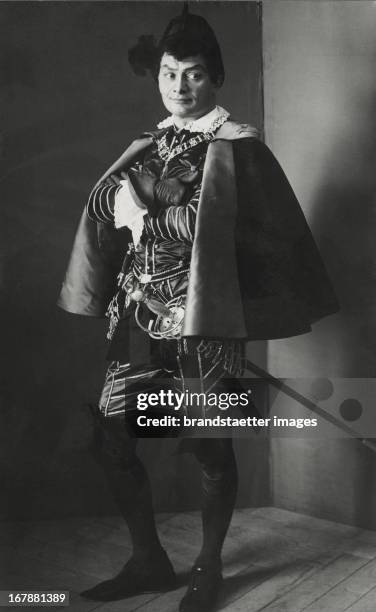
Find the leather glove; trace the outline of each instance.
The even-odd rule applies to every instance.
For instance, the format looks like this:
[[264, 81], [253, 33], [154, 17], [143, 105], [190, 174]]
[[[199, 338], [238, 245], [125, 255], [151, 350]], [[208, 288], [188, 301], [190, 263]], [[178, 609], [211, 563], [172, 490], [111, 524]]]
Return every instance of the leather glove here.
[[187, 196], [187, 191], [191, 190], [178, 178], [168, 178], [157, 182], [154, 189], [155, 198], [160, 206], [160, 207], [164, 207], [181, 205], [185, 200]]
[[198, 176], [198, 171], [187, 171], [173, 177], [160, 180], [156, 177], [144, 171], [130, 169], [128, 172], [128, 177], [135, 196], [148, 208], [148, 212], [150, 216], [155, 217], [162, 208], [173, 206], [181, 205], [187, 202], [192, 193], [192, 186]]
[[128, 179], [131, 192], [137, 204], [142, 208], [147, 208], [149, 213], [155, 208], [154, 188], [158, 180], [157, 177], [147, 172], [130, 168], [128, 171]]

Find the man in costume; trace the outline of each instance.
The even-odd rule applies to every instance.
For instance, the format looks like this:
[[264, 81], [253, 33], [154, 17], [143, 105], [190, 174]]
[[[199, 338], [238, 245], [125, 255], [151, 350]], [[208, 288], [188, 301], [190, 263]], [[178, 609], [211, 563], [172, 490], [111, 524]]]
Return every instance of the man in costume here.
[[[81, 594], [95, 600], [112, 600], [147, 591], [162, 591], [175, 588], [175, 573], [157, 535], [148, 476], [136, 453], [135, 398], [138, 392], [151, 389], [165, 377], [197, 390], [219, 389], [241, 371], [246, 341], [279, 338], [309, 332], [313, 322], [338, 310], [337, 302], [306, 221], [279, 164], [251, 126], [232, 121], [227, 111], [216, 105], [216, 95], [225, 77], [220, 49], [213, 31], [204, 19], [186, 12], [172, 20], [157, 46], [151, 37], [142, 37], [128, 55], [136, 74], [149, 70], [157, 78], [160, 92], [170, 117], [135, 141], [99, 180], [90, 194], [79, 228], [59, 303], [68, 312], [109, 317], [109, 366], [95, 421], [95, 450], [131, 535], [134, 554], [117, 576]], [[237, 488], [237, 472], [231, 438], [195, 438], [186, 446], [196, 457], [202, 470], [202, 507], [203, 545], [193, 566], [189, 587], [180, 604], [180, 612], [209, 612], [215, 605], [222, 580], [221, 550], [233, 511]]]

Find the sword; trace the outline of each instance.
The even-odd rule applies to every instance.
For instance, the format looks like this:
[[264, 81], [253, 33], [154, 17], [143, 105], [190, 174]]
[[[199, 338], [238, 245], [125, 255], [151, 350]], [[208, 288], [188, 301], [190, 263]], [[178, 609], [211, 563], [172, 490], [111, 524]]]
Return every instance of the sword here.
[[261, 378], [265, 379], [270, 384], [278, 389], [324, 419], [337, 427], [352, 437], [359, 440], [368, 448], [375, 452], [376, 452], [376, 443], [360, 436], [359, 433], [320, 407], [312, 401], [301, 394], [280, 380], [274, 377], [268, 372], [247, 359], [245, 363], [246, 369], [254, 373]]

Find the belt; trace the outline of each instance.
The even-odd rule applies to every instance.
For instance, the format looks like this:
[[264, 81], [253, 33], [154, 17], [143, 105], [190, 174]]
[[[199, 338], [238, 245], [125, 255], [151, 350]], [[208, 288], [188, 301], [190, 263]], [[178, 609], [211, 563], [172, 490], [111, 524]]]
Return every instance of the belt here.
[[185, 266], [182, 262], [178, 265], [167, 269], [160, 272], [151, 274], [145, 273], [141, 270], [140, 270], [136, 264], [134, 264], [133, 269], [134, 275], [139, 282], [143, 284], [158, 282], [165, 280], [174, 278], [189, 272], [191, 266]]

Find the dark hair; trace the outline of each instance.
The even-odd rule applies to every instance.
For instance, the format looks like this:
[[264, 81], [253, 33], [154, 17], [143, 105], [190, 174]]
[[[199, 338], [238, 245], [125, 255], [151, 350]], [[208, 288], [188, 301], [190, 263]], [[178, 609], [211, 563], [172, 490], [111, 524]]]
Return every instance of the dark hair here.
[[218, 86], [222, 85], [224, 78], [224, 70], [221, 56], [215, 50], [210, 42], [200, 36], [194, 37], [184, 34], [182, 35], [177, 34], [166, 38], [159, 47], [159, 52], [158, 71], [160, 60], [164, 53], [171, 54], [176, 60], [180, 61], [190, 56], [200, 55], [204, 58], [211, 81]]
[[128, 59], [135, 73], [139, 75], [145, 75], [148, 70], [156, 80], [158, 77], [160, 61], [164, 53], [169, 53], [176, 59], [180, 61], [190, 56], [201, 55], [205, 61], [211, 81], [218, 86], [222, 86], [224, 79], [224, 68], [220, 48], [214, 33], [205, 19], [199, 16], [186, 13], [173, 19], [169, 24], [158, 45], [153, 36], [141, 36], [136, 45], [129, 50]]

